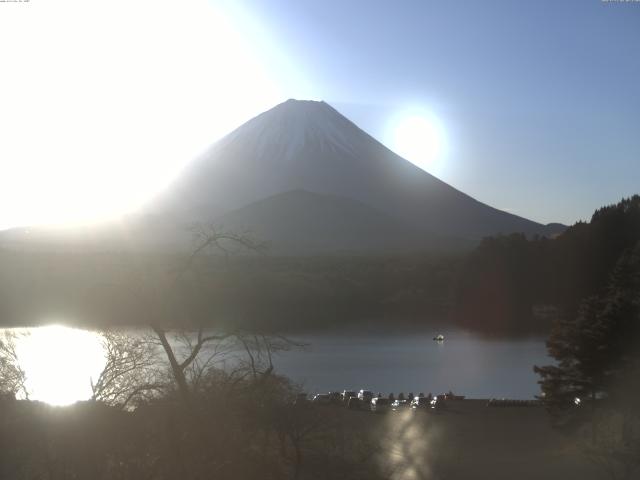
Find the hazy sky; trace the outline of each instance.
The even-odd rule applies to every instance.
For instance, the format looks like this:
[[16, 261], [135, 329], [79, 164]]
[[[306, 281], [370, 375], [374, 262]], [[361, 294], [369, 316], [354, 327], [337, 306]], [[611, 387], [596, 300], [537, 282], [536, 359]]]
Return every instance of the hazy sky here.
[[163, 185], [200, 150], [248, 118], [289, 97], [324, 99], [391, 148], [398, 149], [398, 125], [413, 117], [435, 119], [441, 132], [442, 147], [431, 171], [455, 187], [489, 204], [541, 222], [586, 220], [595, 208], [640, 191], [640, 2], [562, 1], [346, 1], [258, 0], [126, 1], [32, 0], [27, 3], [0, 3], [0, 69], [0, 227], [36, 222], [84, 219], [113, 213], [138, 204]]
[[322, 1], [277, 1], [246, 2], [287, 49], [293, 63], [306, 73], [315, 88], [314, 95], [326, 99], [380, 140], [389, 140], [388, 118], [396, 112], [416, 105], [437, 112], [447, 132], [449, 150], [439, 176], [457, 188], [485, 202], [543, 222], [558, 221], [569, 223], [589, 217], [595, 208], [640, 191], [640, 4], [604, 3], [599, 0], [563, 1]]

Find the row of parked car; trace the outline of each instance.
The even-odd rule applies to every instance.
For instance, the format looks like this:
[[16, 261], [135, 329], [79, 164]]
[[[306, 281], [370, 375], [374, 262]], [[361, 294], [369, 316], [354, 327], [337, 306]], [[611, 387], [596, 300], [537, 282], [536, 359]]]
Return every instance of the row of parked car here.
[[[539, 400], [524, 400], [502, 399], [494, 399], [494, 398], [487, 401], [487, 406], [492, 407], [520, 407], [539, 406], [543, 403]], [[580, 399], [576, 398], [573, 403], [578, 406], [580, 405]]]
[[[461, 400], [465, 397], [456, 396], [451, 392], [441, 395], [434, 396], [430, 393], [426, 396], [422, 393], [414, 396], [411, 392], [406, 398], [401, 392], [396, 399], [392, 393], [385, 397], [380, 394], [375, 395], [372, 391], [363, 389], [358, 392], [345, 390], [342, 392], [332, 392], [314, 395], [311, 402], [321, 405], [340, 404], [346, 406], [346, 408], [356, 410], [368, 410], [378, 413], [383, 413], [389, 411], [399, 411], [407, 409], [417, 410], [420, 409], [435, 409], [443, 406], [445, 400]], [[302, 394], [301, 400], [306, 400], [306, 396]]]

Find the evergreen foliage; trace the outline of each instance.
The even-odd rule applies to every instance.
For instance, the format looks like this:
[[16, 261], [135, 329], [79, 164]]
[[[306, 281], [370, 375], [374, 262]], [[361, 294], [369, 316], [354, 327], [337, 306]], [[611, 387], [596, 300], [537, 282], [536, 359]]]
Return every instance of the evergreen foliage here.
[[559, 412], [571, 407], [575, 398], [588, 399], [594, 403], [601, 398], [609, 406], [622, 409], [624, 404], [638, 404], [628, 401], [630, 395], [635, 396], [633, 389], [627, 388], [634, 383], [640, 362], [640, 241], [634, 248], [627, 250], [622, 254], [609, 278], [609, 282], [601, 294], [590, 297], [582, 301], [577, 316], [563, 318], [556, 323], [547, 343], [549, 354], [557, 361], [556, 365], [534, 368], [542, 378], [540, 382], [545, 400], [552, 409]]
[[640, 241], [640, 195], [635, 195], [616, 204], [597, 209], [589, 223], [578, 222], [556, 238], [535, 237], [528, 240], [523, 234], [485, 238], [480, 245], [468, 258], [461, 269], [454, 289], [455, 317], [465, 326], [485, 330], [512, 331], [550, 331], [552, 319], [539, 319], [534, 314], [535, 307], [541, 305], [553, 306], [566, 318], [588, 314], [582, 300], [599, 294], [604, 289], [611, 273], [621, 255]]

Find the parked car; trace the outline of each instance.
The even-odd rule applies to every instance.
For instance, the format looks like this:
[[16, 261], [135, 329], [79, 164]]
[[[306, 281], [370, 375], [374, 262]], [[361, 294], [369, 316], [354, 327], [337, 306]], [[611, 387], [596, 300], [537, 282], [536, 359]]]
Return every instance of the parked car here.
[[384, 397], [376, 397], [371, 400], [370, 405], [370, 411], [377, 413], [386, 413], [390, 408], [391, 403], [389, 399]]
[[[502, 399], [491, 399], [487, 402], [487, 406], [494, 407], [515, 407], [538, 406], [543, 403], [538, 400], [524, 400]], [[573, 402], [574, 407], [580, 407], [583, 402], [580, 398], [576, 397]]]
[[413, 410], [424, 409], [430, 408], [432, 399], [430, 399], [427, 397], [414, 397], [414, 398], [411, 402], [410, 406]]
[[313, 396], [312, 402], [321, 405], [327, 405], [331, 403], [331, 398], [330, 394], [317, 394]]
[[330, 402], [333, 404], [339, 404], [341, 401], [342, 397], [341, 393], [336, 391], [331, 391], [333, 392], [329, 392]]
[[369, 403], [374, 396], [372, 391], [361, 389], [358, 394], [357, 398], [362, 401], [366, 403]]
[[410, 405], [409, 401], [405, 399], [397, 399], [391, 403], [391, 410], [394, 411], [402, 411], [408, 409]]
[[351, 397], [357, 398], [357, 393], [354, 391], [350, 391], [344, 390], [341, 395], [342, 401], [346, 404], [349, 400]]

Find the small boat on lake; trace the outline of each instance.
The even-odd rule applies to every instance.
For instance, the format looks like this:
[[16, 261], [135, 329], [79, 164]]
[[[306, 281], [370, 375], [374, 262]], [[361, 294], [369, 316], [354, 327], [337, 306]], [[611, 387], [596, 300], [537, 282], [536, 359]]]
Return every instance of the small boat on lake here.
[[434, 337], [433, 336], [433, 340], [439, 342], [443, 342], [444, 340], [444, 336], [441, 334], [439, 334]]

